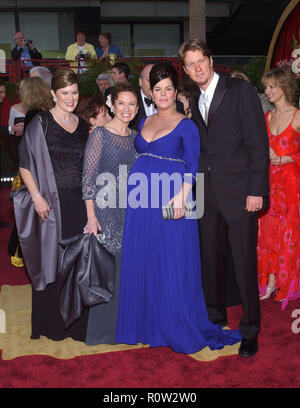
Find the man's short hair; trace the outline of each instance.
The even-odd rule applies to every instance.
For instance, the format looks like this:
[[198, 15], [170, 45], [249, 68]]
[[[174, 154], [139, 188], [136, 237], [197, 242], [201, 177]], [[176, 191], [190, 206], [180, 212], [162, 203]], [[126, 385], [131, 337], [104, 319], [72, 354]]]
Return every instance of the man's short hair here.
[[1, 78], [0, 79], [0, 86], [6, 86], [6, 85], [5, 81]]
[[184, 59], [187, 52], [190, 51], [194, 51], [198, 50], [202, 52], [204, 56], [210, 58], [212, 57], [212, 53], [211, 51], [205, 42], [198, 38], [194, 38], [186, 42], [181, 45], [178, 51], [178, 55], [183, 63], [184, 63]]
[[97, 82], [101, 80], [107, 80], [109, 84], [110, 87], [112, 84], [112, 80], [110, 76], [110, 75], [103, 73], [101, 73], [101, 75], [100, 73], [96, 79], [96, 83]]
[[35, 66], [30, 69], [30, 76], [33, 72], [34, 73], [39, 77], [41, 78], [51, 87], [52, 74], [48, 68], [47, 67], [39, 66]]
[[118, 69], [119, 73], [124, 73], [124, 74], [127, 80], [128, 79], [130, 72], [129, 66], [126, 63], [122, 62], [117, 62], [111, 67]]

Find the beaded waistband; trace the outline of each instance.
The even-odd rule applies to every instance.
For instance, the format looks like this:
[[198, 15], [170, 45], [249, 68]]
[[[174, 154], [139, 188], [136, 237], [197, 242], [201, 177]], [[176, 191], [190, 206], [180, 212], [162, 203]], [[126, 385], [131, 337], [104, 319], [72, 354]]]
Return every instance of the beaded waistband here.
[[161, 156], [149, 153], [140, 153], [142, 154], [138, 154], [137, 157], [138, 158], [142, 156], [148, 156], [160, 159], [172, 161], [183, 163], [185, 166], [186, 162], [181, 159], [172, 158], [166, 157]]

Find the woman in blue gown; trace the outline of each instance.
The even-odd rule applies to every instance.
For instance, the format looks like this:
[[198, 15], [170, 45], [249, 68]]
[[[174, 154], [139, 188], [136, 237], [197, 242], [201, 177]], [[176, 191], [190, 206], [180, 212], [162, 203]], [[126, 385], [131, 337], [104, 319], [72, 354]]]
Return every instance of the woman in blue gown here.
[[[214, 350], [242, 341], [239, 330], [224, 330], [208, 320], [201, 279], [201, 264], [197, 222], [196, 217], [184, 218], [185, 204], [190, 199], [192, 186], [196, 178], [200, 148], [200, 139], [196, 124], [176, 111], [174, 101], [176, 97], [177, 73], [171, 64], [155, 64], [150, 73], [150, 85], [158, 113], [142, 120], [135, 141], [135, 147], [139, 155], [132, 168], [128, 181], [128, 200], [124, 228], [119, 305], [117, 331], [117, 341], [121, 343], [134, 344], [140, 342], [154, 347], [161, 346], [170, 346], [175, 352], [194, 353], [207, 346]], [[162, 205], [172, 204], [174, 209], [174, 219], [166, 220], [162, 218]], [[175, 182], [168, 183], [168, 174]], [[159, 178], [164, 181], [158, 183]]]

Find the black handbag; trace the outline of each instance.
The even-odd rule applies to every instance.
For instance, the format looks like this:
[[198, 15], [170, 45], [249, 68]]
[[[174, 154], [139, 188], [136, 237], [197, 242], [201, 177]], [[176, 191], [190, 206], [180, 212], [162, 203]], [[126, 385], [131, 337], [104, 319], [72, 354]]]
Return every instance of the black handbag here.
[[59, 243], [63, 250], [59, 275], [58, 279], [59, 285], [59, 293], [60, 311], [66, 329], [83, 314], [83, 307], [89, 307], [103, 303], [107, 303], [114, 294], [115, 276], [115, 258], [97, 239], [93, 234], [81, 234], [71, 238], [63, 240]]

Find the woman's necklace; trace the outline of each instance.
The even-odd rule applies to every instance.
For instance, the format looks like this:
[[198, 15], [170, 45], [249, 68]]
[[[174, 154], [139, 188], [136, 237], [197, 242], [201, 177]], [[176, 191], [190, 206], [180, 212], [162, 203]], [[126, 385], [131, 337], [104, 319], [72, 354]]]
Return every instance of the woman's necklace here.
[[65, 119], [61, 117], [58, 113], [56, 113], [54, 108], [52, 109], [51, 110], [51, 111], [54, 115], [56, 117], [63, 122], [63, 123], [68, 124], [73, 120], [73, 115], [71, 112], [70, 117], [69, 119]]

